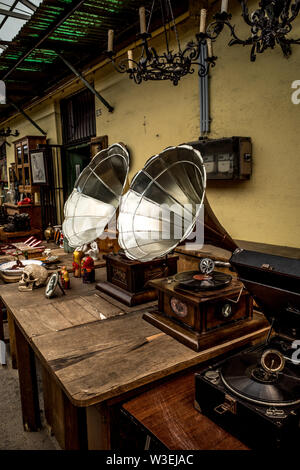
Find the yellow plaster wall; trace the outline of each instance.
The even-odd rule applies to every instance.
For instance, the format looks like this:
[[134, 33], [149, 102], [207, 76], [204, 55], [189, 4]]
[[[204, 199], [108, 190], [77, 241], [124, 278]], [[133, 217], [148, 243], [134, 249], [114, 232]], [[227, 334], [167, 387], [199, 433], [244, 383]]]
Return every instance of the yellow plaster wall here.
[[[47, 134], [47, 139], [51, 139], [51, 143], [57, 143], [56, 107], [54, 99], [47, 99], [42, 104], [26, 110], [26, 112]], [[9, 121], [9, 125], [13, 130], [17, 129], [20, 133], [19, 137], [11, 137], [6, 140], [12, 145], [6, 147], [7, 155], [7, 164], [8, 166], [15, 161], [14, 148], [13, 142], [18, 139], [27, 135], [34, 136], [38, 136], [42, 135], [30, 122], [21, 115], [19, 115]]]
[[[209, 182], [207, 192], [211, 205], [220, 221], [234, 238], [266, 243], [299, 247], [300, 235], [300, 219], [299, 215], [300, 201], [300, 105], [293, 105], [291, 99], [291, 83], [300, 77], [300, 46], [294, 46], [292, 55], [287, 61], [278, 49], [259, 55], [255, 63], [249, 62], [250, 49], [242, 46], [228, 46], [229, 34], [225, 31], [215, 44], [214, 52], [219, 58], [216, 66], [211, 72], [211, 138], [238, 135], [251, 137], [253, 144], [253, 175], [249, 181], [237, 182]], [[200, 133], [198, 83], [197, 74], [185, 77], [176, 88], [168, 82], [135, 84], [126, 77], [115, 73], [110, 65], [96, 73], [96, 87], [115, 108], [114, 114], [109, 114], [99, 102], [95, 106], [102, 109], [102, 115], [97, 118], [97, 135], [108, 134], [110, 143], [121, 140], [129, 146], [132, 156], [131, 177], [142, 167], [147, 158], [166, 147], [197, 139]], [[179, 28], [184, 45], [196, 31], [195, 20], [190, 21]], [[239, 10], [232, 20], [243, 37], [247, 37], [247, 30], [243, 25]], [[300, 17], [294, 34], [300, 36]]]
[[[211, 72], [211, 113], [212, 121], [210, 138], [237, 135], [252, 137], [253, 146], [253, 175], [249, 181], [239, 182], [209, 182], [207, 192], [211, 205], [220, 221], [234, 238], [267, 243], [299, 247], [300, 229], [299, 213], [300, 201], [300, 146], [299, 142], [300, 120], [300, 106], [291, 103], [291, 83], [300, 78], [300, 46], [294, 46], [291, 58], [286, 60], [278, 49], [259, 55], [255, 64], [249, 61], [250, 48], [240, 46], [228, 47], [229, 34], [224, 32], [215, 44], [214, 51], [219, 58], [216, 66]], [[147, 158], [168, 146], [198, 139], [200, 131], [198, 80], [196, 73], [184, 78], [176, 88], [169, 82], [134, 84], [127, 76], [116, 73], [110, 64], [88, 77], [94, 80], [96, 88], [116, 109], [111, 113], [96, 99], [96, 110], [102, 112], [96, 119], [98, 136], [108, 134], [110, 144], [116, 141], [122, 141], [128, 145], [132, 158], [130, 178], [143, 166]], [[59, 101], [82, 86], [77, 80], [72, 87], [66, 88], [50, 99], [28, 112], [48, 133], [52, 143], [61, 143]], [[194, 18], [179, 26], [180, 35], [183, 45], [192, 38], [197, 29]], [[36, 133], [33, 127], [20, 116], [8, 124], [13, 128], [18, 127], [22, 136]], [[247, 29], [243, 26], [239, 10], [233, 11], [233, 23], [245, 38]], [[300, 36], [300, 17], [293, 29], [295, 37]], [[13, 157], [13, 147], [8, 149], [9, 162]], [[155, 38], [154, 45], [159, 46], [160, 38]]]
[[[60, 100], [68, 96], [83, 88], [83, 84], [78, 80], [75, 80], [70, 86], [63, 88], [37, 105], [33, 105], [29, 108], [26, 109], [26, 114], [36, 122], [47, 134], [46, 138], [48, 139], [50, 144], [62, 144], [61, 122], [60, 109]], [[12, 145], [7, 147], [7, 162], [8, 166], [15, 160], [13, 142], [18, 139], [27, 135], [34, 136], [42, 135], [31, 123], [20, 114], [18, 113], [16, 116], [8, 120], [5, 124], [10, 126], [13, 130], [17, 129], [20, 133], [19, 137], [11, 137], [6, 140]]]

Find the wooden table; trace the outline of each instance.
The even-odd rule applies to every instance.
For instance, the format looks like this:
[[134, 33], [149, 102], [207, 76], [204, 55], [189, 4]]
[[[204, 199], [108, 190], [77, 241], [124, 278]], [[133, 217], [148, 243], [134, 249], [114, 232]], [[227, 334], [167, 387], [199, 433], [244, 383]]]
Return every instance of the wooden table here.
[[[25, 308], [12, 308], [6, 298], [8, 308], [10, 308], [15, 330], [24, 427], [28, 430], [37, 430], [40, 426], [40, 420], [34, 356], [38, 358], [42, 369], [44, 397], [46, 418], [62, 448], [69, 449], [105, 449], [114, 448], [114, 415], [121, 402], [147, 388], [151, 384], [232, 349], [239, 345], [244, 344], [266, 333], [264, 329], [199, 353], [190, 350], [143, 320], [141, 306], [133, 308], [126, 307], [107, 297], [106, 301], [117, 308], [116, 315], [103, 321], [95, 319], [103, 307], [95, 304], [95, 292], [91, 291], [86, 297], [80, 296], [80, 318], [74, 320], [78, 314], [78, 299], [72, 299], [72, 308], [64, 308], [66, 301], [51, 305], [37, 304], [31, 307], [30, 312]], [[82, 314], [82, 301], [88, 302], [96, 311]], [[77, 325], [68, 326], [65, 322], [78, 321]]]
[[194, 409], [194, 372], [190, 372], [170, 380], [166, 383], [155, 387], [148, 391], [143, 393], [122, 405], [123, 410], [135, 421], [138, 427], [142, 427], [146, 432], [148, 436], [157, 440], [168, 450], [247, 450], [248, 448], [237, 439], [215, 424], [205, 416]]
[[[3, 315], [2, 306], [6, 307], [10, 341], [10, 350], [13, 368], [17, 368], [16, 347], [14, 324], [12, 317], [13, 312], [17, 312], [23, 308], [31, 309], [36, 303], [40, 307], [41, 301], [43, 306], [43, 307], [48, 304], [54, 304], [74, 297], [79, 297], [79, 296], [95, 289], [95, 284], [83, 284], [82, 279], [71, 277], [71, 289], [67, 290], [65, 296], [63, 296], [58, 292], [57, 296], [52, 299], [47, 300], [44, 295], [45, 288], [36, 289], [30, 292], [20, 292], [16, 283], [11, 284], [7, 284], [0, 286], [0, 339], [4, 339], [3, 324]], [[101, 280], [105, 278], [105, 268], [100, 269], [96, 269], [96, 281]], [[106, 263], [99, 259], [97, 267], [101, 268], [101, 264]]]
[[[53, 243], [48, 244], [44, 241], [43, 246], [51, 249], [51, 255], [59, 257], [58, 263], [53, 264], [48, 267], [48, 271], [52, 272], [60, 266], [65, 266], [69, 273], [73, 271], [73, 265], [72, 267], [73, 259], [73, 253], [67, 253], [62, 249], [58, 247]], [[16, 259], [11, 255], [0, 255], [0, 264], [11, 261]], [[94, 262], [95, 269], [106, 266], [105, 260], [101, 257]], [[22, 255], [19, 256], [21, 261], [26, 258]], [[38, 253], [35, 259], [39, 259]]]

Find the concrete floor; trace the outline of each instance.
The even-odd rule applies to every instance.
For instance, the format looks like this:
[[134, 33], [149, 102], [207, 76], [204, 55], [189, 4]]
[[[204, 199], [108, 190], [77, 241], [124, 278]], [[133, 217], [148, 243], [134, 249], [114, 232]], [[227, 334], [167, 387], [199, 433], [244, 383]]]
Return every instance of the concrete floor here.
[[[32, 433], [24, 431], [22, 421], [21, 407], [19, 390], [18, 371], [12, 369], [9, 353], [9, 347], [7, 344], [7, 366], [0, 366], [0, 450], [59, 450], [60, 448], [54, 437], [50, 436], [44, 424], [42, 431]], [[40, 396], [41, 420], [44, 422], [43, 404]]]

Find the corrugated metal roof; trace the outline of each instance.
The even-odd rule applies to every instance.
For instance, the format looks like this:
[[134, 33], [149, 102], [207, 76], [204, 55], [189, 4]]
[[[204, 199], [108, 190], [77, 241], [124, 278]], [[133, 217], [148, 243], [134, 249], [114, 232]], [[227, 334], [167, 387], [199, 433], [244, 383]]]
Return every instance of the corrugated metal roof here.
[[[62, 18], [77, 2], [70, 0], [44, 0], [0, 57], [0, 79], [6, 79], [8, 94], [20, 104], [37, 95], [42, 95], [44, 91], [71, 73], [56, 55], [62, 53], [71, 63], [79, 68], [101, 57], [106, 49], [108, 28], [114, 29], [118, 44], [124, 46], [124, 42], [134, 39], [138, 29], [138, 9], [142, 4], [149, 8], [153, 2], [149, 0], [142, 2], [138, 0], [86, 0], [61, 24], [36, 48], [29, 55], [28, 53]], [[178, 14], [188, 9], [188, 0], [175, 0], [174, 5]], [[8, 108], [0, 108], [0, 118], [7, 114]], [[18, 61], [27, 54], [26, 58], [17, 66]]]

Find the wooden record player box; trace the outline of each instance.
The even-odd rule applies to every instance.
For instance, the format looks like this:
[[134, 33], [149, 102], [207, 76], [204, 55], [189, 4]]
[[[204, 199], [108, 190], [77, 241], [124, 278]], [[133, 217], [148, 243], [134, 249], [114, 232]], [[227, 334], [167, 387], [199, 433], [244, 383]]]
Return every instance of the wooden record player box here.
[[157, 293], [156, 289], [148, 285], [150, 280], [173, 275], [177, 273], [177, 264], [178, 256], [174, 255], [170, 255], [161, 259], [157, 259], [147, 262], [133, 261], [119, 254], [108, 254], [102, 256], [106, 261], [107, 277], [107, 281], [99, 282], [96, 286], [97, 289], [115, 298], [128, 306], [132, 306], [155, 300], [157, 297]]
[[244, 288], [241, 293], [242, 283], [233, 277], [231, 284], [223, 289], [206, 291], [199, 293], [188, 293], [175, 290], [176, 282], [172, 279], [151, 280], [149, 284], [158, 290], [158, 311], [144, 313], [143, 318], [150, 323], [197, 352], [207, 349], [216, 344], [226, 343], [234, 338], [245, 335], [265, 326], [267, 322], [261, 314], [253, 314], [253, 303], [252, 298]]

